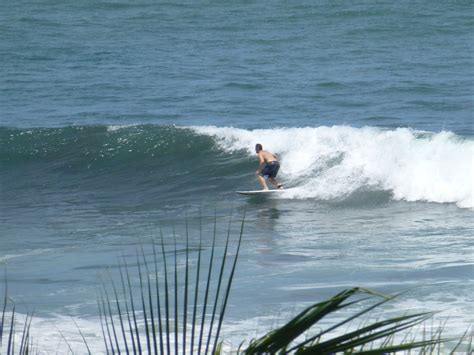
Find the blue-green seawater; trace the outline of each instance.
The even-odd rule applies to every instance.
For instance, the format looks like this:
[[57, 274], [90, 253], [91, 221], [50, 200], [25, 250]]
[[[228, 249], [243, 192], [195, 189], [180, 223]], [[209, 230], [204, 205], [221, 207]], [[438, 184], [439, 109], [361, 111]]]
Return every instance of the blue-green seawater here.
[[[386, 293], [407, 291], [391, 310], [439, 310], [447, 335], [461, 335], [473, 322], [473, 212], [474, 204], [473, 45], [473, 6], [471, 1], [363, 2], [227, 2], [91, 1], [57, 2], [47, 0], [0, 3], [0, 276], [21, 315], [34, 308], [33, 334], [41, 349], [56, 352], [63, 339], [54, 327], [60, 328], [77, 353], [86, 352], [71, 315], [86, 334], [95, 352], [104, 351], [96, 302], [99, 279], [115, 272], [122, 254], [131, 258], [142, 245], [150, 256], [150, 239], [159, 237], [161, 227], [167, 246], [173, 247], [173, 224], [179, 245], [183, 248], [186, 218], [191, 229], [191, 261], [196, 263], [200, 224], [203, 231], [203, 251], [210, 252], [214, 222], [217, 215], [218, 247], [221, 252], [231, 214], [234, 239], [242, 216], [246, 214], [243, 242], [222, 336], [238, 346], [240, 339], [251, 339], [309, 305], [354, 285]], [[288, 191], [271, 198], [243, 198], [234, 191], [257, 189], [254, 173], [258, 163], [252, 150], [257, 141], [279, 155], [282, 167], [279, 176]]]

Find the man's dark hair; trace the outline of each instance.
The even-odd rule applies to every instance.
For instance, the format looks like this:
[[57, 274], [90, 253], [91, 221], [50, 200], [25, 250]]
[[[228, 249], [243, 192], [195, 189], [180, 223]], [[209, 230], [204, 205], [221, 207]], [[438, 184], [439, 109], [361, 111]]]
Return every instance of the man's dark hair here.
[[258, 152], [262, 150], [263, 148], [263, 146], [259, 143], [257, 143], [255, 147], [255, 150]]

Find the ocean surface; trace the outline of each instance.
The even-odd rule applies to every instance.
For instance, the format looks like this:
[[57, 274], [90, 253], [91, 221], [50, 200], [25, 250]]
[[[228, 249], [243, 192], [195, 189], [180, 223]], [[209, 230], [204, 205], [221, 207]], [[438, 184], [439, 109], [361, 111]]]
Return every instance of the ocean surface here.
[[[2, 1], [0, 11], [0, 298], [8, 279], [8, 291], [20, 317], [34, 310], [32, 333], [38, 347], [51, 354], [71, 348], [78, 354], [86, 352], [73, 318], [96, 353], [104, 350], [97, 306], [97, 289], [106, 270], [116, 270], [121, 254], [132, 257], [142, 245], [149, 254], [149, 242], [163, 233], [166, 243], [173, 243], [173, 227], [181, 244], [187, 220], [194, 244], [191, 259], [196, 258], [196, 235], [203, 229], [203, 250], [210, 250], [213, 225], [217, 221], [219, 248], [225, 240], [230, 216], [234, 233], [245, 213], [246, 219], [241, 251], [222, 336], [236, 346], [289, 319], [291, 315], [348, 287], [359, 286], [390, 294], [408, 291], [391, 307], [401, 311], [441, 310], [435, 319], [445, 323], [446, 335], [461, 335], [474, 322], [474, 81], [473, 5], [471, 1], [253, 2], [63, 1]], [[285, 192], [270, 198], [245, 198], [234, 191], [258, 189], [254, 173], [258, 163], [253, 148], [257, 142], [278, 155], [282, 164], [278, 179], [285, 184]]]

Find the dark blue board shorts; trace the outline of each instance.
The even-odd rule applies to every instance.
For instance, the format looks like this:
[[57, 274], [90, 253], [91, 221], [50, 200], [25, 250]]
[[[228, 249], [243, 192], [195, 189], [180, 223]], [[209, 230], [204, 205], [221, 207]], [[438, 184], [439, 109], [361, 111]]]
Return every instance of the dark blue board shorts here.
[[280, 165], [278, 161], [274, 161], [267, 163], [259, 174], [261, 176], [267, 178], [274, 178], [276, 177], [280, 167]]

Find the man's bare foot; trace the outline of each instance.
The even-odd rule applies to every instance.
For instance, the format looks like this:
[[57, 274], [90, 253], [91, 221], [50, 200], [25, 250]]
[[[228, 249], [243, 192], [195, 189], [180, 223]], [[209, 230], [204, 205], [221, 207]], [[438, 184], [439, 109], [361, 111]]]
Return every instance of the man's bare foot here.
[[278, 183], [277, 188], [281, 190], [284, 189], [283, 184], [279, 184]]

